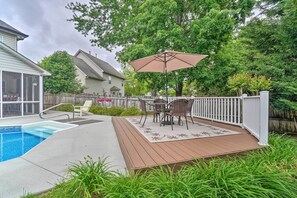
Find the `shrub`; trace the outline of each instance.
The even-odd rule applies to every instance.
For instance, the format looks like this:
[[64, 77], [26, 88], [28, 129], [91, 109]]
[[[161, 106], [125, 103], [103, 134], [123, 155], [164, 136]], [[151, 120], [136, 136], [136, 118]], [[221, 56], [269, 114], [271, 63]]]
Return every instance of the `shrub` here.
[[73, 105], [71, 104], [66, 104], [59, 106], [55, 108], [56, 111], [60, 111], [73, 112]]
[[127, 109], [126, 109], [122, 107], [113, 106], [109, 108], [108, 107], [98, 106], [93, 105], [90, 109], [90, 112], [94, 114], [101, 115], [119, 116], [131, 116], [140, 115], [141, 113], [141, 111], [135, 107], [131, 107]]
[[120, 116], [121, 114], [125, 109], [122, 107], [113, 106], [107, 109], [107, 111], [108, 115], [113, 116]]
[[141, 115], [141, 111], [137, 108], [133, 106], [131, 107], [126, 109], [122, 112], [120, 116], [132, 116]]
[[94, 114], [101, 115], [107, 115], [107, 107], [93, 105], [93, 107], [92, 105], [89, 111]]

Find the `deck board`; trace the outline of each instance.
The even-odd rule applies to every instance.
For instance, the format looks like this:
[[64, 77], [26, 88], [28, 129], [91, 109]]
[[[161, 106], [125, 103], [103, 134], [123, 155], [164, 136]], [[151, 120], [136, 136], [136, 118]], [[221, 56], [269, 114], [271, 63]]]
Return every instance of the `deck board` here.
[[256, 139], [244, 129], [239, 127], [195, 118], [195, 120], [203, 123], [223, 128], [240, 132], [240, 134], [204, 138], [200, 138], [167, 142], [153, 143], [150, 142], [138, 132], [136, 128], [129, 123], [124, 117], [113, 117], [112, 120], [117, 136], [128, 170], [132, 172], [132, 175], [135, 171], [142, 170], [146, 170], [146, 169], [162, 165], [166, 165], [173, 166], [177, 164], [189, 163], [201, 158], [206, 158], [238, 153], [261, 148], [258, 144]]
[[[138, 150], [137, 149], [137, 153], [141, 155], [142, 154], [138, 152], [142, 152], [151, 159], [154, 163], [155, 164], [161, 161], [161, 162], [166, 163], [166, 162], [158, 153], [154, 148], [149, 145], [149, 142], [148, 142], [140, 136], [142, 134], [134, 133], [130, 133], [131, 138], [136, 142], [138, 142], [138, 148], [143, 148], [144, 150], [141, 149], [140, 151]], [[121, 121], [126, 129], [129, 130], [134, 130], [133, 126], [132, 126], [127, 122], [124, 121], [126, 120], [121, 120]], [[133, 139], [132, 137], [133, 135]]]

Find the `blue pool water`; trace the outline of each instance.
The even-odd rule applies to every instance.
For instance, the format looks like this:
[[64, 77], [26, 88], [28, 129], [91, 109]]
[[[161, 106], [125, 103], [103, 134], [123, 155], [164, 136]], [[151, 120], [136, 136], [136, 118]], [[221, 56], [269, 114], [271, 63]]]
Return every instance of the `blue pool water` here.
[[54, 133], [58, 131], [74, 127], [77, 125], [59, 123], [50, 121], [46, 121], [44, 122], [40, 122], [31, 124], [27, 124], [22, 126], [0, 126], [0, 162], [15, 158], [21, 156]]

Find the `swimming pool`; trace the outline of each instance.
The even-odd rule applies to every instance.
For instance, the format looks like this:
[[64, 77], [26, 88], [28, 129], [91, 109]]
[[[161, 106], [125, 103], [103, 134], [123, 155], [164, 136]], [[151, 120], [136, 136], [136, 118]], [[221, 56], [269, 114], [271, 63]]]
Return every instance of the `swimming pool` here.
[[69, 129], [77, 126], [78, 125], [61, 123], [53, 121], [45, 121], [41, 122], [34, 123], [21, 125], [22, 126], [0, 126], [0, 162], [15, 158], [21, 156], [37, 145], [50, 136], [55, 133], [59, 131]]

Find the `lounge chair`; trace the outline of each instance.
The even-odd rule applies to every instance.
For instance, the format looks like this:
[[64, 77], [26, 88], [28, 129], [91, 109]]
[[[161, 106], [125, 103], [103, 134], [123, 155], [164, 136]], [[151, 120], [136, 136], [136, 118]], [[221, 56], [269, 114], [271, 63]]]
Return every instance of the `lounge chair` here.
[[74, 106], [74, 111], [75, 113], [79, 113], [81, 117], [83, 114], [84, 113], [88, 113], [90, 108], [92, 105], [92, 100], [86, 100], [83, 106]]

